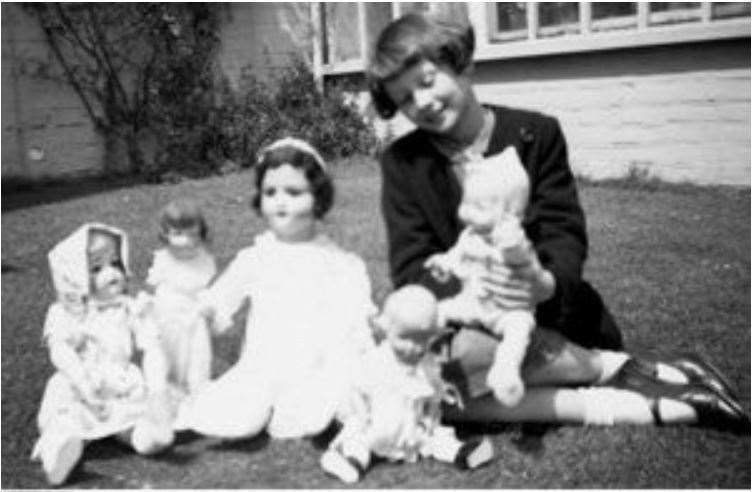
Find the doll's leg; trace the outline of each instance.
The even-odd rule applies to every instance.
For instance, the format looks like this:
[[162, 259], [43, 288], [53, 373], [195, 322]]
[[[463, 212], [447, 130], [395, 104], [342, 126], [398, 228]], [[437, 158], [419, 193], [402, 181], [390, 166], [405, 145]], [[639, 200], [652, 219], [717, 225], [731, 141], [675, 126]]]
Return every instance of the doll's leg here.
[[80, 460], [83, 452], [85, 442], [75, 431], [70, 419], [64, 417], [57, 419], [51, 419], [45, 427], [33, 450], [31, 458], [35, 460], [40, 460], [47, 480], [52, 485], [60, 485], [65, 482], [68, 477]]
[[493, 331], [503, 337], [496, 349], [493, 363], [487, 375], [486, 381], [496, 397], [506, 406], [515, 406], [521, 399], [525, 391], [525, 387], [521, 375], [521, 369], [528, 347], [532, 331], [535, 327], [535, 321], [533, 315], [530, 311], [519, 310], [500, 313], [495, 322]]
[[244, 367], [235, 366], [217, 379], [208, 383], [205, 387], [190, 397], [180, 409], [175, 425], [176, 429], [190, 429], [206, 435], [231, 439], [240, 439], [254, 436], [263, 430], [269, 421], [272, 410], [270, 394], [266, 376], [258, 371], [250, 370]]
[[133, 428], [125, 433], [127, 441], [136, 452], [143, 455], [149, 455], [157, 453], [169, 447], [174, 442], [174, 433], [172, 425], [173, 412], [171, 410], [169, 398], [166, 391], [150, 394], [145, 415], [137, 421]]
[[332, 442], [320, 459], [320, 465], [325, 472], [338, 478], [344, 482], [352, 484], [360, 480], [369, 465], [371, 458], [371, 452], [367, 437], [362, 427], [346, 421], [341, 431]]
[[203, 320], [197, 320], [191, 341], [187, 371], [187, 385], [190, 393], [196, 392], [209, 382], [211, 373], [212, 352], [211, 351], [211, 341], [207, 325]]
[[471, 440], [464, 442], [458, 439], [453, 428], [446, 426], [437, 426], [422, 450], [422, 454], [433, 457], [437, 460], [454, 464], [461, 469], [473, 469], [488, 463], [494, 456], [494, 450], [491, 441], [486, 437]]

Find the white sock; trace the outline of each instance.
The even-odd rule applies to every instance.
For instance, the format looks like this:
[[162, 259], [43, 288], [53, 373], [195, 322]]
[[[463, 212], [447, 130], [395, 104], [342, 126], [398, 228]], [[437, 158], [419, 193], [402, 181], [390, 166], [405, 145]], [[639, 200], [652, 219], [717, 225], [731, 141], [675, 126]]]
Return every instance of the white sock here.
[[683, 372], [678, 369], [674, 367], [664, 363], [659, 362], [656, 363], [657, 373], [657, 377], [662, 380], [672, 383], [679, 384], [686, 384], [689, 382], [687, 378]]
[[648, 402], [645, 397], [635, 392], [607, 387], [586, 387], [577, 390], [581, 396], [584, 410], [583, 425], [603, 425], [608, 426], [623, 423], [648, 425], [654, 423], [654, 418]]
[[627, 353], [608, 350], [597, 349], [596, 351], [600, 361], [601, 367], [601, 374], [595, 384], [599, 385], [605, 383], [612, 378], [630, 357]]

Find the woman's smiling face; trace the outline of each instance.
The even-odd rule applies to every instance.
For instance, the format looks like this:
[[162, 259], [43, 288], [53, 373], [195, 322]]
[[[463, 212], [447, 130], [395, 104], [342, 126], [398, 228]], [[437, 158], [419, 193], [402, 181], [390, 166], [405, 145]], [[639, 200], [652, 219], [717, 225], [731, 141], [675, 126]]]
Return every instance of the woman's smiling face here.
[[383, 83], [385, 90], [400, 112], [421, 129], [441, 135], [453, 136], [466, 119], [471, 91], [471, 82], [466, 74], [457, 74], [450, 68], [444, 65], [438, 65], [428, 60], [424, 59], [405, 70], [396, 77]]

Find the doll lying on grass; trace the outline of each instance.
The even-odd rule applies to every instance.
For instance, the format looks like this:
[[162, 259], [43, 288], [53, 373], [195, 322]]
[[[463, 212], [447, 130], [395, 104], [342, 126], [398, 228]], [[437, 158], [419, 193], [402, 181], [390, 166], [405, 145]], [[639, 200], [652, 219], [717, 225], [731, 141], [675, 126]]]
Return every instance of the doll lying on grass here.
[[453, 428], [440, 425], [440, 407], [443, 401], [453, 404], [460, 404], [457, 391], [441, 379], [439, 361], [426, 349], [444, 333], [437, 325], [437, 301], [426, 288], [416, 285], [408, 285], [387, 297], [382, 313], [373, 320], [375, 333], [381, 340], [377, 347], [368, 353], [353, 375], [353, 394], [341, 418], [343, 428], [319, 461], [323, 469], [347, 483], [357, 482], [370, 463], [372, 454], [394, 461], [414, 462], [420, 457], [432, 457], [441, 461], [455, 463], [460, 469], [475, 468], [490, 461], [493, 456], [493, 447], [487, 438], [464, 442], [458, 439]]
[[[57, 300], [49, 307], [44, 328], [44, 336], [55, 372], [47, 383], [37, 420], [41, 436], [34, 446], [32, 458], [40, 460], [48, 482], [54, 486], [63, 483], [80, 460], [85, 442], [115, 435], [127, 442], [140, 454], [153, 454], [169, 446], [173, 439], [165, 362], [154, 324], [150, 320], [149, 303], [126, 296], [126, 279], [129, 274], [127, 238], [122, 231], [103, 224], [87, 223], [55, 246], [48, 255]], [[142, 354], [140, 367], [132, 361], [139, 350]]]
[[449, 321], [467, 324], [479, 323], [502, 339], [496, 350], [494, 362], [487, 375], [487, 383], [499, 401], [508, 406], [514, 406], [519, 403], [525, 392], [520, 370], [532, 332], [536, 325], [533, 305], [523, 309], [505, 309], [498, 306], [486, 295], [482, 280], [492, 262], [518, 267], [533, 265], [532, 257], [535, 253], [524, 231], [521, 223], [528, 200], [530, 187], [527, 176], [513, 147], [508, 147], [503, 153], [486, 159], [463, 164], [463, 196], [457, 213], [465, 227], [455, 245], [445, 253], [432, 256], [425, 263], [435, 274], [440, 281], [446, 281], [452, 273], [462, 281], [462, 291], [453, 298], [441, 303], [441, 324]]

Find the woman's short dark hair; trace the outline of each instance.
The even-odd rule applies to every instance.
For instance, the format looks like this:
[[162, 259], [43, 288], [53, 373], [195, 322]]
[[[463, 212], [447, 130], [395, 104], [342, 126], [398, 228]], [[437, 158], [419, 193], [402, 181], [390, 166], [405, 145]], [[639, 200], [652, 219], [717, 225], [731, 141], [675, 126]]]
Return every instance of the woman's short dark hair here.
[[260, 214], [262, 190], [262, 182], [267, 171], [288, 164], [295, 168], [303, 170], [305, 177], [309, 183], [314, 200], [313, 212], [316, 218], [321, 218], [329, 211], [333, 203], [334, 195], [334, 186], [331, 178], [312, 154], [294, 146], [283, 145], [263, 151], [255, 167], [255, 188], [251, 203], [254, 210]]
[[163, 242], [167, 242], [168, 229], [171, 228], [182, 230], [198, 227], [200, 237], [202, 241], [208, 241], [209, 232], [206, 220], [199, 206], [195, 201], [185, 198], [173, 200], [163, 207], [159, 215], [159, 237]]
[[442, 18], [432, 14], [410, 13], [390, 23], [380, 34], [375, 44], [371, 59], [366, 71], [366, 75], [373, 103], [378, 114], [383, 118], [391, 118], [398, 108], [384, 89], [384, 82], [388, 81], [422, 60], [428, 60], [438, 64], [446, 64], [458, 75], [471, 65], [475, 44], [474, 29], [466, 22], [459, 22]]

